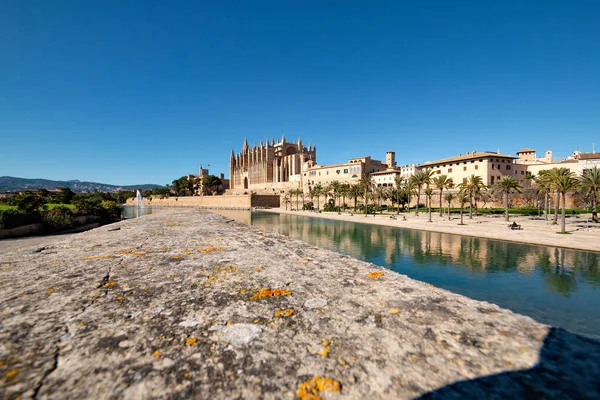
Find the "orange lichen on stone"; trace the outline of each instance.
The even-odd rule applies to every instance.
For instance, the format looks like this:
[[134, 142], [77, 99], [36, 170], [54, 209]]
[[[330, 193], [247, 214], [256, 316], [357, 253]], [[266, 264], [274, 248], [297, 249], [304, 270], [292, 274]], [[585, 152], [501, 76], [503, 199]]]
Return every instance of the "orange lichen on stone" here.
[[50, 288], [46, 291], [50, 294], [51, 294], [55, 292], [54, 288]]
[[180, 251], [181, 253], [185, 253], [188, 254], [193, 252], [193, 251], [188, 249], [185, 249]]
[[227, 250], [226, 248], [222, 247], [213, 247], [215, 246], [201, 249], [198, 250], [199, 253], [210, 253], [216, 251], [223, 251]]
[[250, 300], [256, 300], [268, 297], [276, 297], [284, 295], [291, 295], [291, 292], [285, 289], [277, 289], [273, 290], [266, 288], [261, 288], [257, 293], [250, 297]]
[[315, 376], [309, 380], [304, 382], [299, 385], [296, 393], [298, 397], [302, 400], [323, 400], [318, 394], [325, 391], [332, 392], [337, 392], [341, 390], [341, 383], [332, 379], [325, 377]]
[[161, 247], [159, 250], [162, 251], [167, 251], [169, 248], [166, 246]]
[[218, 277], [214, 276], [212, 278], [211, 276], [208, 280], [210, 281], [214, 281], [218, 280]]
[[253, 268], [257, 271], [261, 271], [264, 269], [261, 267], [260, 267]]
[[291, 316], [295, 313], [295, 310], [293, 309], [286, 309], [282, 310], [276, 311], [275, 315], [276, 317]]
[[94, 256], [84, 257], [80, 259], [83, 260], [87, 260], [100, 259], [105, 259], [114, 257], [111, 255], [97, 255], [99, 256]]
[[102, 286], [107, 287], [112, 287], [116, 285], [116, 282], [114, 281], [109, 281], [111, 282], [107, 282]]
[[118, 301], [121, 301], [125, 298], [123, 296], [119, 296], [115, 299]]
[[195, 345], [198, 339], [194, 337], [188, 339], [187, 338], [186, 343], [190, 346]]
[[152, 355], [152, 357], [157, 357], [161, 355], [161, 354], [160, 350], [156, 350]]
[[170, 258], [176, 259], [180, 259], [184, 257], [185, 256], [179, 255], [175, 255]]
[[388, 312], [394, 315], [400, 313], [400, 309], [396, 308], [389, 308]]
[[326, 340], [322, 342], [324, 348], [320, 350], [317, 354], [325, 358], [328, 357], [329, 354], [331, 350], [331, 348], [329, 345], [329, 341]]
[[246, 289], [240, 289], [239, 293], [240, 292], [241, 293], [245, 293], [246, 291]]
[[376, 272], [371, 272], [367, 274], [367, 277], [374, 279], [378, 278], [382, 276], [384, 276], [384, 274], [383, 272], [375, 271]]
[[15, 369], [12, 370], [6, 373], [6, 378], [12, 378], [18, 374], [19, 370]]

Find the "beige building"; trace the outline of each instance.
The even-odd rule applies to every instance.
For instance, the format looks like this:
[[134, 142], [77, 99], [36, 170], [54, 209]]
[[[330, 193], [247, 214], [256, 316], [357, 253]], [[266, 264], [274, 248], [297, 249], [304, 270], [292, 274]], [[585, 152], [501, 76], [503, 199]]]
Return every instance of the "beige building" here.
[[463, 183], [473, 174], [481, 177], [485, 185], [489, 186], [495, 183], [503, 176], [512, 176], [522, 184], [525, 179], [527, 166], [515, 163], [516, 157], [493, 152], [478, 152], [474, 151], [466, 154], [425, 163], [419, 166], [419, 169], [432, 169], [434, 176], [444, 174], [451, 178], [456, 185]]
[[335, 181], [352, 184], [357, 183], [360, 179], [363, 173], [373, 175], [371, 174], [388, 169], [388, 165], [395, 165], [395, 153], [389, 150], [386, 154], [386, 163], [373, 159], [369, 156], [350, 158], [347, 163], [328, 165], [307, 165], [307, 169], [303, 173], [303, 188], [306, 193], [315, 185], [320, 184], [324, 186], [328, 185]]

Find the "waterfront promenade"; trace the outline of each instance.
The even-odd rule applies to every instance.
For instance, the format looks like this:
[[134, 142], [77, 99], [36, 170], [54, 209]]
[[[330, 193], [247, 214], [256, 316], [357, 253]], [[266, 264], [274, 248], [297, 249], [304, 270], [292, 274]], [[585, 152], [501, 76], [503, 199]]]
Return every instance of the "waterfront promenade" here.
[[[452, 213], [452, 219], [448, 220], [447, 216], [440, 217], [438, 213], [432, 213], [432, 222], [428, 222], [429, 217], [427, 212], [421, 211], [417, 217], [415, 213], [387, 214], [365, 215], [360, 213], [344, 212], [340, 214], [333, 212], [319, 213], [311, 211], [292, 211], [279, 208], [260, 210], [260, 211], [294, 215], [298, 215], [359, 223], [364, 223], [420, 230], [455, 234], [469, 236], [548, 246], [600, 252], [600, 224], [588, 222], [586, 215], [575, 217], [569, 215], [566, 219], [566, 234], [559, 234], [561, 220], [559, 215], [558, 225], [552, 225], [552, 215], [547, 222], [541, 217], [519, 216], [510, 215], [510, 221], [506, 222], [503, 215], [478, 215], [469, 220], [468, 211], [463, 216], [464, 225], [460, 225], [460, 216]], [[510, 230], [507, 225], [516, 222], [523, 230]]]
[[475, 301], [409, 278], [380, 267], [196, 209], [166, 209], [157, 213], [32, 246], [0, 253], [0, 398], [186, 398], [309, 399], [311, 394], [330, 399], [393, 398], [466, 398], [503, 397], [592, 398], [600, 396], [600, 344], [559, 329], [552, 328], [488, 303]]

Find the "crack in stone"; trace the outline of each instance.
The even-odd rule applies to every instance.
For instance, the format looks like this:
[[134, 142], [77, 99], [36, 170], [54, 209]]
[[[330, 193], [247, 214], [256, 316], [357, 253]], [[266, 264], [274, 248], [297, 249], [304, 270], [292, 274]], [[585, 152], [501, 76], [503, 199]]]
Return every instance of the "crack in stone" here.
[[[38, 384], [34, 389], [32, 397], [33, 399], [37, 399], [37, 397], [46, 380], [54, 371], [58, 369], [58, 362], [60, 355], [60, 342], [62, 342], [62, 338], [59, 337], [59, 341], [56, 346], [53, 357], [54, 358], [53, 363], [50, 369], [44, 373], [43, 377]], [[68, 329], [66, 325], [61, 329], [64, 333], [68, 333]]]

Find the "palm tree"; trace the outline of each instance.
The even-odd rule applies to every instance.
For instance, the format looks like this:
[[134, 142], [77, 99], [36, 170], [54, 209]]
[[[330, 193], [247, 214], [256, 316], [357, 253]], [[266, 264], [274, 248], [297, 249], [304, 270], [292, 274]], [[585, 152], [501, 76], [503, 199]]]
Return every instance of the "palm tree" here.
[[302, 195], [303, 195], [303, 190], [299, 188], [297, 189], [293, 189], [293, 195], [297, 196], [296, 197], [296, 209], [298, 212], [299, 208], [299, 196]]
[[536, 184], [538, 187], [538, 192], [543, 193], [544, 195], [544, 208], [545, 220], [548, 221], [550, 203], [549, 199], [550, 195], [551, 185], [550, 177], [547, 170], [541, 170], [538, 175], [535, 179]]
[[318, 183], [313, 187], [314, 195], [316, 196], [317, 200], [317, 209], [320, 209], [320, 196], [322, 195], [323, 191], [323, 186], [320, 184], [322, 183]]
[[555, 187], [559, 194], [562, 194], [562, 210], [561, 233], [565, 233], [565, 214], [566, 192], [573, 191], [579, 189], [580, 185], [580, 181], [576, 178], [574, 173], [570, 172], [567, 173], [559, 176], [555, 183]]
[[596, 166], [591, 169], [585, 169], [580, 179], [581, 187], [586, 195], [589, 199], [592, 205], [593, 215], [595, 215], [597, 208], [597, 201], [600, 190], [600, 168]]
[[404, 177], [402, 175], [398, 174], [394, 177], [395, 194], [397, 207], [397, 213], [399, 216], [400, 208], [399, 199], [401, 191], [401, 187], [402, 187], [404, 181]]
[[424, 185], [428, 185], [434, 172], [430, 169], [422, 170], [416, 171], [414, 175], [410, 178], [414, 184], [417, 190], [417, 196], [416, 215], [418, 216], [419, 209], [420, 195], [421, 190]]
[[463, 211], [465, 203], [469, 202], [470, 200], [469, 196], [464, 193], [459, 192], [457, 199], [459, 201], [460, 207], [460, 221], [461, 219], [460, 225], [464, 225], [463, 218]]
[[433, 191], [433, 189], [428, 187], [429, 188], [426, 188], [424, 192], [426, 196], [428, 201], [427, 202], [429, 218], [429, 221], [427, 222], [432, 222], [431, 215], [431, 202]]
[[558, 225], [558, 213], [560, 202], [560, 198], [561, 194], [557, 188], [557, 184], [561, 176], [568, 174], [568, 170], [563, 167], [559, 168], [553, 168], [550, 170], [548, 170], [547, 178], [550, 189], [555, 191], [556, 195], [555, 201], [555, 205], [553, 225]]
[[288, 204], [292, 203], [291, 202], [289, 192], [284, 194], [284, 198], [283, 200], [286, 208], [285, 209], [287, 212], [288, 208]]
[[519, 182], [515, 178], [511, 176], [502, 176], [494, 185], [492, 189], [504, 195], [504, 199], [505, 215], [505, 221], [509, 221], [508, 206], [508, 200], [510, 192], [521, 192], [521, 186]]
[[348, 195], [349, 195], [350, 191], [350, 185], [346, 183], [345, 183], [341, 185], [340, 190], [340, 194], [342, 198], [342, 202], [341, 207], [344, 207], [345, 205], [345, 200]]
[[363, 193], [363, 197], [365, 201], [365, 218], [368, 214], [368, 202], [369, 194], [372, 190], [373, 186], [373, 183], [371, 179], [367, 174], [363, 173], [361, 176], [359, 183], [361, 187]]
[[416, 194], [416, 188], [415, 184], [413, 180], [409, 179], [410, 180], [406, 180], [402, 189], [403, 192], [407, 199], [408, 203], [408, 211], [410, 214], [410, 203], [414, 194]]
[[314, 186], [309, 186], [309, 190], [308, 194], [310, 199], [311, 204], [313, 207], [314, 210], [314, 199], [317, 195], [317, 191], [316, 191]]
[[472, 219], [472, 215], [473, 199], [474, 195], [480, 192], [485, 186], [481, 177], [477, 175], [473, 174], [467, 178], [465, 182], [461, 183], [459, 186], [461, 192], [467, 194], [469, 199], [469, 219]]
[[455, 195], [451, 193], [447, 193], [444, 198], [447, 204], [448, 208], [448, 219], [450, 222], [451, 218], [450, 211], [451, 206], [451, 202], [454, 200], [455, 196]]
[[447, 175], [443, 174], [445, 175], [440, 175], [433, 178], [432, 182], [436, 189], [440, 190], [439, 195], [440, 217], [444, 216], [443, 215], [443, 209], [442, 205], [443, 189], [450, 189], [454, 187], [453, 179], [447, 177]]
[[357, 198], [361, 196], [362, 190], [360, 185], [358, 184], [354, 184], [350, 186], [349, 190], [348, 195], [353, 198], [354, 202], [354, 212], [356, 212], [357, 208]]
[[334, 198], [334, 205], [336, 206], [338, 213], [338, 215], [340, 211], [338, 206], [341, 187], [341, 183], [339, 181], [335, 180], [330, 184], [330, 185]]
[[291, 200], [292, 198], [296, 193], [295, 189], [289, 189], [286, 195], [290, 198], [290, 209], [292, 209], [291, 204]]

